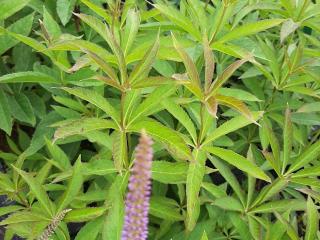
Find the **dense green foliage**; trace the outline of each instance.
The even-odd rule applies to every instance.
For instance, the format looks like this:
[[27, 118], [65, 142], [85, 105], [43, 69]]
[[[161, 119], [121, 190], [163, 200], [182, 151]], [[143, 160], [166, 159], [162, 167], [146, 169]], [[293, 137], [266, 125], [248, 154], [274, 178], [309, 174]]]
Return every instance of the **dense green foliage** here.
[[[0, 0], [0, 164], [0, 195], [6, 195], [7, 201], [0, 206], [1, 225], [6, 228], [3, 238], [7, 240], [17, 236], [27, 239], [38, 239], [49, 226], [56, 227], [51, 238], [56, 240], [69, 239], [83, 240], [87, 239], [120, 240], [123, 221], [124, 201], [134, 150], [142, 128], [155, 140], [152, 173], [153, 182], [150, 214], [149, 239], [168, 240], [242, 239], [247, 240], [320, 240], [319, 222], [320, 182], [320, 100], [320, 0], [207, 0], [156, 1], [152, 4], [142, 0], [12, 0]], [[79, 223], [76, 230], [70, 223]]]

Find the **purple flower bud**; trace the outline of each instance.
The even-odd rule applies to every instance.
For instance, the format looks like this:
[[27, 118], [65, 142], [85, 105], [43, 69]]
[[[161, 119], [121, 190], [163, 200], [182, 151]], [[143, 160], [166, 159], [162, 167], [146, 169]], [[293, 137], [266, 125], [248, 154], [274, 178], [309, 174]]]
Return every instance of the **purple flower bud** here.
[[127, 194], [126, 203], [125, 217], [123, 229], [122, 234], [122, 240], [146, 240], [148, 233], [148, 217], [149, 205], [151, 186], [151, 169], [153, 154], [152, 145], [153, 143], [150, 137], [149, 137], [143, 132], [140, 138], [137, 148], [136, 146], [134, 163], [132, 168], [128, 186], [129, 190]]

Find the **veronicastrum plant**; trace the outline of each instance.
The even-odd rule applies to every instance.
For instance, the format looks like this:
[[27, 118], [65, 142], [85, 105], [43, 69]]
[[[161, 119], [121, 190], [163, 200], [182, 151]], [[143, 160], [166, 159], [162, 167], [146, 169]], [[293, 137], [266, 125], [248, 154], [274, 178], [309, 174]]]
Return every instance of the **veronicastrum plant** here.
[[1, 173], [0, 191], [8, 200], [0, 209], [0, 215], [4, 217], [0, 224], [6, 227], [4, 239], [12, 239], [15, 235], [25, 239], [122, 239], [132, 227], [125, 215], [126, 210], [135, 205], [134, 196], [125, 200], [129, 178], [135, 174], [135, 147], [142, 129], [153, 139], [152, 187], [148, 219], [148, 239], [304, 239], [313, 240], [319, 238], [319, 180], [320, 130], [315, 126], [320, 125], [319, 80], [319, 41], [320, 1], [303, 0], [275, 1], [236, 0], [210, 1], [189, 0], [148, 2], [136, 0], [122, 1], [117, 0], [45, 1], [12, 0], [0, 2], [0, 72], [0, 127], [3, 131], [5, 146], [0, 152], [1, 163], [4, 167]]

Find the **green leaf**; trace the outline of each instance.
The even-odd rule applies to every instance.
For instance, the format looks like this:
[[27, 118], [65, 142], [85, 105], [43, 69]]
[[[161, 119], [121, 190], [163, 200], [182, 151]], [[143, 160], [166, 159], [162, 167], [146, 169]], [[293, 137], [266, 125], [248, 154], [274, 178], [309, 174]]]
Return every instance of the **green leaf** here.
[[306, 229], [305, 240], [311, 240], [316, 239], [317, 232], [319, 229], [319, 215], [317, 207], [314, 203], [310, 196], [309, 198], [308, 196], [307, 205], [307, 224]]
[[281, 223], [285, 225], [287, 233], [291, 240], [299, 240], [298, 233], [297, 235], [296, 231], [292, 225], [280, 214], [276, 212], [275, 211], [275, 216], [279, 219]]
[[45, 210], [48, 215], [49, 213], [49, 216], [53, 216], [54, 214], [54, 206], [47, 194], [42, 185], [37, 182], [36, 178], [33, 177], [29, 174], [24, 171], [19, 169], [12, 165], [12, 166], [17, 173], [19, 173], [19, 174], [28, 185], [30, 189], [30, 190], [35, 196], [39, 202], [43, 210]]
[[149, 115], [153, 112], [156, 106], [160, 105], [160, 102], [164, 99], [168, 97], [175, 91], [175, 87], [171, 85], [166, 85], [157, 88], [150, 94], [149, 94], [143, 102], [133, 111], [132, 116], [128, 124], [129, 128], [132, 123], [133, 123], [139, 119], [139, 118], [148, 116]]
[[62, 24], [65, 26], [69, 21], [72, 15], [72, 13], [74, 9], [75, 5], [77, 1], [75, 0], [57, 0], [57, 4], [56, 2], [57, 8], [57, 13], [60, 19]]
[[24, 207], [16, 205], [12, 205], [10, 206], [2, 206], [0, 209], [0, 216], [7, 215], [7, 214], [11, 214], [13, 212], [20, 211], [18, 210], [24, 209]]
[[155, 4], [153, 6], [157, 9], [164, 15], [168, 17], [171, 21], [194, 37], [195, 38], [198, 40], [201, 40], [201, 35], [199, 31], [193, 24], [190, 20], [190, 19], [185, 16], [175, 8], [169, 5], [160, 3]]
[[[244, 116], [237, 116], [232, 119], [227, 121], [220, 126], [214, 130], [210, 134], [205, 140], [202, 144], [202, 146], [204, 146], [219, 138], [220, 137], [225, 135], [236, 130], [252, 123], [253, 122]], [[261, 117], [263, 112], [252, 112], [253, 118], [256, 121]]]
[[0, 129], [4, 130], [9, 136], [11, 134], [12, 126], [12, 122], [10, 110], [7, 96], [6, 95], [2, 89], [0, 89]]
[[74, 14], [78, 17], [96, 31], [108, 44], [112, 50], [116, 57], [121, 75], [121, 83], [123, 83], [126, 81], [127, 77], [126, 67], [126, 63], [123, 52], [119, 45], [119, 44], [115, 38], [114, 34], [111, 31], [108, 26], [98, 19], [92, 16], [87, 15], [83, 14]]
[[280, 35], [280, 39], [281, 43], [283, 43], [285, 39], [297, 29], [299, 28], [300, 24], [301, 23], [296, 23], [291, 19], [289, 19], [283, 23], [281, 27]]
[[48, 32], [51, 39], [56, 39], [60, 36], [61, 32], [60, 27], [56, 21], [55, 21], [51, 15], [44, 6], [43, 9], [43, 23], [46, 30]]
[[293, 136], [293, 128], [291, 120], [291, 115], [290, 110], [291, 109], [287, 108], [285, 114], [285, 118], [283, 134], [283, 158], [282, 171], [282, 175], [285, 171], [285, 169], [290, 159], [290, 155], [292, 150]]
[[179, 205], [173, 200], [168, 198], [160, 197], [152, 197], [150, 200], [150, 206], [149, 213], [154, 216], [163, 219], [173, 221], [182, 221], [184, 217], [180, 214]]
[[127, 137], [125, 132], [123, 132], [115, 131], [113, 134], [113, 144], [112, 151], [114, 162], [115, 168], [119, 171], [121, 171], [123, 168], [128, 166], [128, 156]]
[[203, 182], [202, 185], [202, 187], [206, 190], [212, 195], [216, 198], [218, 198], [227, 197], [225, 196], [227, 195], [223, 189], [216, 185], [212, 183], [207, 182]]
[[304, 166], [318, 157], [320, 152], [320, 141], [317, 141], [317, 142], [313, 144], [309, 147], [301, 154], [296, 158], [292, 164], [287, 172], [287, 174], [297, 170], [302, 167]]
[[107, 101], [107, 99], [100, 95], [96, 92], [92, 90], [81, 88], [68, 88], [64, 87], [62, 89], [73, 95], [74, 95], [84, 100], [89, 102], [102, 110], [106, 113], [117, 123], [119, 123], [120, 116], [118, 111]]
[[190, 150], [179, 133], [171, 129], [166, 127], [159, 123], [150, 119], [151, 120], [142, 120], [131, 125], [129, 129], [127, 130], [139, 133], [141, 133], [142, 128], [143, 129], [154, 138], [167, 145], [173, 154], [184, 159], [189, 159], [191, 155]]
[[65, 170], [69, 169], [71, 166], [70, 161], [68, 157], [62, 149], [58, 146], [54, 144], [48, 140], [46, 138], [46, 142], [47, 148], [49, 152], [52, 159], [59, 164], [60, 167]]
[[152, 179], [166, 184], [174, 184], [185, 183], [187, 178], [188, 164], [184, 162], [172, 163], [173, 162], [161, 161], [154, 161], [152, 164]]
[[192, 84], [192, 85], [196, 86], [200, 88], [200, 80], [198, 72], [196, 66], [193, 62], [191, 58], [188, 54], [183, 48], [177, 40], [173, 34], [172, 33], [172, 37], [174, 45], [174, 46], [179, 54], [185, 66], [186, 70], [186, 71]]
[[82, 4], [83, 3], [93, 11], [97, 14], [102, 17], [110, 24], [111, 22], [111, 17], [107, 13], [104, 8], [102, 8], [96, 5], [90, 1], [88, 0], [81, 0]]
[[25, 211], [19, 211], [10, 215], [9, 217], [4, 220], [0, 222], [0, 226], [14, 224], [20, 223], [27, 224], [31, 222], [32, 223], [42, 221], [48, 221], [48, 223], [50, 219], [46, 217], [41, 214], [33, 212]]
[[9, 97], [8, 99], [9, 101], [9, 106], [11, 110], [11, 112], [14, 118], [18, 119], [20, 121], [28, 123], [34, 126], [36, 122], [36, 119], [33, 110], [32, 106], [28, 98], [23, 93], [19, 93]]
[[[34, 15], [33, 13], [32, 13], [16, 21], [7, 28], [8, 31], [17, 33], [22, 35], [26, 35], [26, 36], [30, 33], [32, 26]], [[4, 53], [9, 49], [16, 45], [19, 41], [9, 35], [0, 35], [0, 56]]]
[[293, 178], [307, 177], [318, 176], [320, 175], [320, 166], [311, 166], [313, 167], [309, 167], [302, 169], [299, 171], [293, 174], [292, 177]]
[[288, 210], [293, 211], [304, 211], [306, 208], [306, 202], [300, 199], [286, 199], [284, 200], [278, 200], [269, 202], [261, 205], [250, 210], [251, 213], [268, 213], [276, 211], [283, 212]]
[[265, 121], [263, 121], [263, 124], [266, 129], [266, 134], [268, 141], [270, 144], [272, 151], [272, 155], [271, 159], [267, 157], [269, 156], [267, 155], [265, 155], [267, 160], [270, 160], [271, 165], [277, 173], [278, 175], [282, 174], [280, 172], [281, 165], [280, 158], [280, 149], [278, 140], [275, 134], [272, 129], [271, 125], [270, 125]]
[[106, 209], [105, 207], [88, 207], [90, 208], [76, 209], [75, 209], [67, 213], [64, 219], [64, 222], [68, 223], [69, 222], [83, 222], [92, 220], [97, 218], [105, 213]]
[[278, 25], [284, 21], [284, 19], [266, 19], [268, 20], [263, 20], [255, 22], [247, 23], [239, 27], [234, 28], [218, 40], [218, 42], [225, 42], [241, 38], [242, 37], [254, 34], [268, 29]]
[[201, 188], [202, 180], [204, 176], [205, 172], [205, 168], [206, 154], [203, 152], [196, 149], [193, 153], [193, 160], [190, 162], [187, 174], [186, 190], [187, 200], [187, 212], [186, 227], [188, 231], [192, 231], [195, 226], [200, 213], [200, 206], [199, 193]]
[[200, 240], [209, 240], [207, 235], [206, 232], [207, 231], [204, 231], [202, 236]]
[[123, 175], [118, 175], [116, 179], [114, 180], [112, 185], [109, 190], [108, 199], [109, 199], [108, 204], [110, 207], [108, 214], [105, 218], [104, 224], [102, 232], [102, 239], [105, 240], [114, 239], [121, 240], [121, 234], [124, 217], [124, 211], [125, 207], [124, 200], [124, 192], [127, 185], [128, 179], [128, 174]]
[[270, 182], [271, 180], [262, 170], [251, 162], [247, 160], [247, 159], [231, 150], [229, 150], [217, 147], [206, 147], [205, 150], [215, 155], [224, 160], [230, 164], [245, 172], [246, 172], [254, 177]]
[[82, 187], [83, 180], [82, 171], [82, 166], [80, 158], [79, 157], [73, 167], [73, 171], [71, 179], [69, 181], [67, 188], [64, 192], [63, 194], [58, 200], [57, 204], [58, 208], [57, 212], [59, 212], [67, 208], [69, 205], [78, 194], [80, 190]]
[[206, 34], [203, 38], [203, 46], [205, 65], [205, 92], [207, 92], [208, 91], [213, 79], [214, 72], [215, 68], [215, 61], [213, 53], [209, 45], [209, 42], [207, 37]]
[[254, 120], [250, 110], [248, 108], [243, 102], [233, 97], [220, 95], [221, 94], [217, 94], [216, 96], [215, 94], [215, 98], [218, 103], [218, 104], [227, 106], [237, 111], [246, 117], [254, 123], [255, 123], [255, 120]]
[[49, 127], [52, 124], [60, 120], [61, 120], [60, 116], [58, 115], [54, 112], [51, 112], [45, 116], [40, 122], [37, 126], [35, 131], [33, 134], [32, 139], [30, 145], [25, 151], [22, 156], [29, 156], [35, 153], [45, 145], [45, 138], [50, 139], [51, 139], [54, 133], [54, 129]]
[[157, 35], [157, 37], [154, 43], [146, 52], [146, 53], [139, 63], [135, 66], [130, 75], [128, 81], [130, 84], [134, 85], [138, 82], [142, 80], [146, 77], [147, 77], [155, 60], [159, 47], [159, 35]]
[[217, 77], [211, 85], [209, 90], [209, 94], [206, 96], [206, 100], [207, 99], [216, 94], [217, 92], [222, 86], [233, 74], [237, 69], [249, 60], [249, 59], [247, 56], [246, 58], [239, 60], [238, 60], [227, 67], [222, 73], [222, 74]]
[[121, 39], [121, 47], [123, 50], [125, 57], [129, 53], [134, 42], [139, 29], [140, 19], [139, 12], [133, 9], [130, 9], [127, 14], [126, 19], [126, 24], [125, 26], [123, 35]]
[[301, 106], [297, 111], [298, 112], [303, 112], [307, 113], [312, 112], [319, 112], [320, 110], [320, 102], [313, 102], [311, 103], [307, 103]]
[[103, 224], [103, 217], [99, 217], [85, 224], [87, 225], [83, 226], [77, 234], [75, 238], [75, 240], [82, 240], [93, 239], [97, 239], [98, 236], [102, 228]]
[[1, 9], [0, 16], [0, 20], [3, 20], [12, 15], [21, 9], [25, 6], [31, 1], [29, 0], [13, 0], [9, 1], [5, 0], [1, 0], [0, 3]]
[[255, 200], [251, 205], [251, 207], [253, 207], [266, 201], [271, 198], [275, 195], [279, 193], [280, 191], [286, 187], [289, 181], [285, 179], [281, 178], [278, 178], [270, 184], [264, 187], [259, 193]]
[[184, 126], [191, 136], [193, 140], [194, 143], [196, 143], [197, 137], [197, 135], [195, 127], [192, 121], [188, 115], [183, 108], [176, 104], [172, 98], [166, 98], [161, 102], [162, 104], [169, 112], [171, 114]]
[[219, 94], [226, 96], [234, 97], [235, 98], [244, 101], [262, 101], [259, 99], [254, 95], [246, 91], [240, 89], [230, 88], [220, 88], [218, 91]]
[[214, 157], [209, 156], [209, 158], [212, 163], [219, 171], [219, 172], [226, 180], [230, 185], [241, 202], [243, 205], [245, 202], [245, 198], [244, 193], [237, 179], [231, 171], [229, 167], [219, 160]]
[[97, 55], [89, 51], [86, 51], [87, 55], [106, 73], [110, 79], [110, 80], [115, 81], [115, 83], [118, 87], [118, 82], [119, 82], [118, 78], [115, 72], [112, 67], [109, 66], [107, 62]]
[[243, 205], [236, 199], [232, 197], [227, 196], [225, 197], [219, 198], [214, 201], [213, 204], [223, 209], [230, 211], [235, 211], [242, 212], [244, 209]]
[[0, 79], [0, 83], [24, 83], [22, 82], [31, 83], [59, 83], [57, 80], [50, 76], [43, 73], [37, 72], [19, 72], [17, 73], [13, 73], [1, 76]]
[[70, 136], [86, 134], [93, 131], [112, 128], [113, 129], [117, 129], [117, 128], [116, 124], [112, 121], [103, 119], [95, 118], [83, 118], [83, 119], [72, 121], [65, 124], [59, 126], [59, 127], [55, 132], [54, 136], [54, 140], [62, 139]]

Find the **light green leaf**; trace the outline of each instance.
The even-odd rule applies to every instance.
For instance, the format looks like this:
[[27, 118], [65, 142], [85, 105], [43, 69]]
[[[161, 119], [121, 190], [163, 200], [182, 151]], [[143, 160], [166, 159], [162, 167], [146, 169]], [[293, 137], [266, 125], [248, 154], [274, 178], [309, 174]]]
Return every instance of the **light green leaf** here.
[[292, 149], [293, 137], [293, 128], [291, 120], [291, 115], [290, 110], [291, 109], [287, 108], [285, 114], [285, 118], [283, 134], [283, 155], [282, 174], [283, 174], [288, 163], [289, 162]]
[[173, 34], [172, 33], [172, 37], [174, 46], [179, 54], [185, 66], [186, 70], [187, 73], [192, 84], [192, 85], [196, 86], [200, 88], [200, 80], [198, 72], [196, 66], [193, 62], [193, 61], [186, 51], [183, 48], [177, 40]]
[[246, 172], [252, 176], [270, 182], [271, 180], [261, 169], [245, 158], [231, 150], [229, 150], [217, 147], [206, 147], [205, 150], [215, 155], [241, 170]]
[[202, 187], [206, 190], [212, 195], [216, 198], [218, 198], [227, 197], [225, 196], [227, 195], [223, 189], [216, 185], [212, 183], [207, 182], [203, 182], [202, 185]]
[[125, 207], [124, 200], [124, 191], [127, 185], [128, 178], [128, 174], [123, 175], [118, 175], [110, 188], [108, 196], [109, 201], [108, 201], [110, 208], [106, 217], [105, 218], [104, 224], [102, 232], [102, 239], [107, 240], [111, 239], [120, 240], [121, 238], [121, 234], [124, 218], [124, 211]]
[[220, 88], [218, 91], [219, 94], [226, 96], [234, 97], [235, 98], [244, 101], [261, 101], [254, 95], [246, 91], [240, 89], [230, 88]]
[[283, 43], [286, 38], [291, 34], [298, 28], [299, 28], [300, 24], [301, 23], [296, 23], [291, 19], [289, 19], [283, 23], [281, 27], [280, 38], [281, 43]]
[[43, 73], [37, 72], [19, 72], [17, 73], [13, 73], [1, 76], [0, 79], [0, 83], [24, 83], [22, 82], [31, 83], [58, 83], [58, 81], [52, 77]]
[[289, 181], [282, 178], [278, 178], [270, 184], [264, 187], [259, 193], [255, 200], [251, 205], [251, 207], [253, 207], [266, 201], [271, 198], [275, 195], [279, 193], [282, 189], [286, 187], [289, 182]]
[[46, 138], [46, 142], [47, 148], [53, 160], [58, 163], [60, 167], [65, 170], [69, 169], [71, 166], [70, 161], [68, 157], [62, 149], [58, 146], [54, 144], [48, 140]]
[[33, 126], [35, 125], [36, 121], [35, 115], [31, 104], [28, 98], [23, 93], [19, 93], [12, 96], [9, 96], [8, 101], [11, 112], [14, 118], [18, 119], [20, 121], [28, 123], [32, 125]]
[[77, 161], [75, 163], [73, 167], [73, 171], [71, 179], [70, 179], [66, 190], [65, 190], [63, 194], [58, 200], [57, 204], [58, 208], [57, 212], [59, 212], [67, 208], [69, 205], [78, 194], [80, 190], [82, 187], [83, 180], [82, 171], [82, 165], [80, 157], [79, 157]]
[[19, 169], [12, 165], [12, 166], [17, 173], [19, 173], [19, 174], [28, 185], [30, 189], [30, 190], [35, 196], [39, 202], [41, 206], [46, 212], [49, 216], [53, 216], [54, 214], [54, 206], [50, 199], [49, 198], [46, 192], [41, 184], [37, 182], [36, 178], [33, 177], [28, 173], [24, 171]]
[[188, 231], [192, 231], [195, 226], [200, 213], [200, 205], [199, 194], [202, 182], [205, 172], [205, 167], [206, 155], [203, 151], [195, 150], [193, 153], [193, 160], [190, 162], [187, 174], [186, 190], [187, 200], [187, 212], [186, 227]]
[[244, 209], [243, 205], [237, 199], [232, 197], [227, 196], [225, 197], [219, 198], [214, 201], [213, 204], [223, 209], [230, 211], [235, 211], [242, 212]]
[[123, 132], [115, 131], [113, 134], [113, 142], [112, 153], [114, 161], [114, 165], [117, 170], [120, 171], [121, 171], [123, 167], [128, 167], [128, 156], [127, 137], [125, 132]]
[[48, 32], [51, 39], [56, 39], [60, 36], [61, 32], [60, 27], [56, 21], [55, 21], [51, 15], [44, 6], [43, 9], [43, 23], [47, 32]]
[[320, 102], [313, 102], [311, 103], [307, 103], [301, 106], [297, 111], [298, 112], [304, 112], [308, 113], [309, 112], [319, 112], [320, 110]]
[[197, 135], [195, 127], [192, 121], [188, 115], [183, 108], [176, 104], [172, 98], [167, 98], [160, 102], [162, 103], [162, 104], [169, 112], [171, 114], [185, 127], [191, 136], [194, 142], [195, 143], [196, 143], [197, 137]]
[[54, 136], [54, 140], [62, 139], [70, 136], [86, 134], [93, 131], [112, 128], [113, 129], [117, 129], [117, 128], [116, 124], [112, 121], [103, 119], [95, 118], [83, 118], [83, 119], [72, 121], [59, 127], [55, 132]]
[[154, 43], [146, 52], [146, 53], [139, 63], [135, 66], [130, 75], [128, 81], [131, 84], [136, 84], [140, 81], [147, 77], [155, 60], [159, 47], [159, 35], [157, 35], [157, 37]]
[[261, 20], [261, 21], [247, 23], [239, 27], [234, 28], [218, 40], [218, 42], [225, 42], [241, 38], [242, 37], [254, 34], [268, 29], [278, 25], [284, 21], [284, 19], [269, 19], [265, 20]]
[[301, 154], [296, 158], [292, 164], [287, 172], [287, 173], [291, 173], [296, 170], [304, 166], [318, 157], [319, 157], [320, 149], [320, 141], [317, 141], [309, 147]]
[[146, 98], [136, 109], [132, 114], [131, 116], [132, 116], [128, 124], [129, 128], [132, 123], [133, 123], [140, 118], [143, 117], [150, 115], [154, 110], [157, 105], [158, 105], [162, 106], [160, 104], [162, 100], [168, 97], [175, 91], [175, 87], [171, 85], [166, 85], [157, 88], [150, 94], [146, 97]]
[[185, 16], [175, 8], [169, 5], [160, 3], [155, 4], [153, 6], [157, 9], [164, 15], [168, 17], [171, 21], [184, 30], [189, 33], [195, 38], [198, 40], [201, 40], [201, 36], [200, 32], [194, 25], [190, 20], [190, 19]]
[[125, 57], [129, 53], [133, 44], [139, 28], [140, 20], [139, 12], [133, 9], [130, 9], [127, 14], [126, 19], [126, 23], [121, 41], [121, 47], [123, 50]]
[[60, 19], [62, 24], [65, 26], [69, 21], [72, 15], [72, 13], [74, 9], [75, 5], [77, 1], [75, 0], [57, 0], [57, 4], [56, 2], [57, 8], [57, 13]]
[[255, 123], [255, 120], [254, 120], [250, 110], [248, 108], [243, 102], [233, 97], [220, 95], [221, 94], [217, 94], [216, 96], [215, 94], [215, 98], [218, 103], [218, 104], [227, 106], [237, 111], [246, 117], [254, 123]]
[[[34, 15], [33, 13], [32, 13], [16, 21], [11, 25], [7, 28], [8, 31], [17, 33], [23, 35], [27, 35], [30, 33], [32, 26]], [[9, 49], [17, 44], [19, 41], [9, 35], [0, 35], [0, 55], [1, 55]]]
[[100, 217], [88, 222], [85, 226], [83, 226], [77, 234], [75, 238], [75, 240], [80, 240], [95, 239], [97, 238], [102, 228], [103, 224], [103, 217]]
[[68, 88], [64, 87], [62, 89], [73, 95], [74, 95], [84, 100], [89, 102], [97, 107], [101, 109], [106, 113], [117, 123], [119, 123], [120, 116], [118, 111], [107, 101], [107, 99], [100, 95], [96, 92], [92, 90], [81, 88]]
[[265, 121], [263, 121], [263, 126], [261, 126], [265, 128], [265, 131], [268, 141], [270, 144], [272, 151], [271, 157], [269, 158], [267, 153], [265, 156], [267, 160], [270, 160], [271, 165], [277, 173], [278, 175], [282, 174], [280, 172], [281, 165], [280, 158], [280, 148], [278, 140], [275, 134], [272, 129], [272, 126]]
[[[232, 119], [227, 121], [213, 131], [205, 140], [202, 144], [202, 146], [204, 146], [210, 143], [218, 138], [245, 126], [246, 126], [253, 122], [244, 116], [237, 116]], [[263, 112], [252, 112], [253, 118], [256, 121], [261, 117]]]
[[207, 99], [216, 94], [217, 92], [222, 86], [233, 74], [237, 69], [249, 60], [248, 56], [247, 58], [246, 58], [239, 60], [238, 60], [227, 67], [222, 73], [222, 74], [217, 77], [211, 85], [209, 90], [209, 94], [206, 96], [206, 100]]
[[190, 150], [179, 133], [171, 129], [164, 126], [156, 121], [149, 119], [147, 120], [142, 120], [131, 125], [129, 129], [127, 130], [139, 133], [141, 133], [142, 128], [143, 129], [154, 138], [167, 145], [171, 152], [172, 153], [178, 157], [185, 159], [189, 159], [191, 155]]
[[1, 0], [0, 3], [1, 9], [0, 16], [0, 20], [3, 20], [15, 13], [21, 9], [25, 6], [31, 1], [29, 0], [9, 0], [11, 1], [5, 0]]
[[188, 164], [185, 162], [181, 162], [175, 163], [164, 161], [154, 161], [152, 164], [152, 179], [166, 184], [174, 184], [185, 183], [187, 178]]
[[12, 122], [10, 110], [7, 96], [6, 95], [2, 89], [0, 89], [0, 129], [4, 130], [9, 136], [11, 134], [12, 126]]
[[180, 213], [179, 207], [177, 203], [173, 200], [168, 198], [160, 197], [152, 197], [150, 200], [150, 206], [149, 213], [154, 216], [163, 219], [173, 221], [182, 221], [183, 217]]
[[13, 212], [20, 211], [18, 210], [24, 209], [24, 207], [17, 205], [12, 205], [10, 206], [2, 206], [0, 209], [0, 216], [7, 215], [7, 214], [11, 214]]
[[106, 210], [106, 207], [88, 207], [90, 208], [75, 209], [67, 213], [64, 219], [64, 222], [68, 223], [71, 222], [82, 222], [89, 221], [95, 219], [100, 216], [104, 214]]
[[305, 240], [311, 240], [316, 239], [316, 235], [318, 230], [319, 230], [319, 213], [317, 207], [314, 203], [310, 196], [309, 198], [308, 196], [307, 205], [307, 224], [306, 229]]
[[244, 193], [237, 179], [231, 171], [229, 167], [219, 160], [214, 157], [209, 156], [209, 158], [212, 163], [219, 171], [219, 172], [226, 180], [230, 185], [241, 202], [243, 205], [245, 202], [245, 198]]
[[293, 211], [304, 211], [306, 208], [306, 202], [300, 199], [284, 199], [286, 200], [281, 200], [271, 201], [267, 203], [261, 205], [250, 210], [251, 213], [268, 213], [276, 211], [283, 212], [288, 210]]

